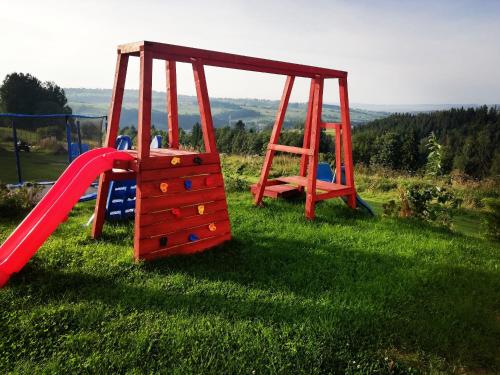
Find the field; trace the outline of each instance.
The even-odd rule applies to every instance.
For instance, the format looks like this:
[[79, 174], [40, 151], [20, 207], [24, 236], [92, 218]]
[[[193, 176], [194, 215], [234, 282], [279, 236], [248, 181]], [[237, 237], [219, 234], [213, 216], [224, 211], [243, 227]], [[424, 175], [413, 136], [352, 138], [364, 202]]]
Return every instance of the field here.
[[[102, 240], [92, 241], [84, 224], [92, 212], [92, 203], [80, 204], [25, 268], [0, 293], [0, 372], [95, 372], [254, 373], [494, 373], [499, 370], [498, 356], [500, 279], [498, 267], [500, 246], [483, 238], [478, 229], [481, 209], [462, 208], [453, 231], [415, 220], [387, 218], [380, 216], [380, 204], [396, 194], [392, 184], [399, 179], [358, 174], [360, 189], [379, 214], [375, 219], [349, 210], [340, 200], [324, 202], [318, 206], [316, 222], [306, 222], [303, 217], [303, 201], [266, 201], [266, 208], [253, 208], [249, 192], [233, 191], [227, 194], [234, 240], [211, 251], [190, 257], [175, 257], [149, 263], [133, 264], [132, 259], [132, 223], [107, 225]], [[226, 184], [229, 190], [238, 190], [235, 177], [254, 176], [260, 159], [225, 157]], [[16, 221], [1, 219], [0, 240], [4, 239], [16, 225]], [[273, 174], [292, 167], [290, 159], [278, 158]]]

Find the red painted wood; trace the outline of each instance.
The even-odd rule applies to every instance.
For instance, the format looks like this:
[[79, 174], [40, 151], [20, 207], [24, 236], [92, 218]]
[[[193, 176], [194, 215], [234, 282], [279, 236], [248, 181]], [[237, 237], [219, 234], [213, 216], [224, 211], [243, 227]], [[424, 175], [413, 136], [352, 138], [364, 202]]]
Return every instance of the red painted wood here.
[[244, 70], [276, 74], [313, 78], [320, 76], [326, 78], [334, 78], [347, 77], [347, 72], [338, 70], [272, 60], [233, 54], [200, 49], [168, 44], [145, 41], [139, 42], [120, 45], [119, 48], [122, 53], [134, 55], [138, 55], [142, 47], [143, 48], [151, 51], [156, 59], [173, 60], [180, 62], [191, 63], [193, 59], [201, 59], [205, 65]]
[[143, 227], [149, 225], [178, 220], [178, 218], [187, 218], [195, 216], [200, 216], [198, 209], [199, 205], [203, 205], [204, 209], [204, 215], [209, 215], [214, 213], [218, 211], [227, 210], [227, 204], [225, 199], [215, 201], [196, 204], [189, 206], [178, 207], [179, 213], [179, 217], [172, 214], [172, 209], [167, 210], [148, 213], [145, 213], [141, 219], [141, 224]]
[[139, 99], [138, 124], [137, 145], [139, 159], [145, 159], [149, 157], [151, 137], [151, 123], [152, 89], [152, 56], [150, 52], [145, 50], [140, 52], [140, 76]]
[[164, 210], [184, 206], [204, 203], [218, 200], [225, 199], [225, 195], [224, 188], [217, 188], [206, 190], [190, 192], [173, 196], [161, 197], [153, 197], [141, 199], [144, 213]]
[[142, 239], [163, 235], [167, 235], [186, 229], [198, 227], [204, 225], [208, 225], [211, 223], [218, 222], [229, 219], [227, 210], [222, 210], [211, 214], [199, 215], [186, 218], [181, 217], [177, 219], [141, 227], [141, 233]]
[[198, 61], [194, 61], [192, 64], [198, 101], [202, 128], [205, 147], [205, 151], [208, 153], [216, 153], [217, 151], [216, 147], [215, 134], [213, 126], [210, 104], [204, 69], [202, 62]]
[[[335, 158], [336, 172], [336, 176], [337, 176], [341, 176], [342, 156], [342, 138], [341, 129], [340, 127], [336, 129], [335, 130]], [[340, 177], [339, 178], [336, 182], [341, 183], [341, 181]]]
[[[216, 231], [209, 231], [208, 224], [204, 224], [195, 228], [184, 229], [165, 236], [159, 236], [155, 238], [149, 238], [140, 240], [141, 246], [141, 254], [145, 254], [164, 249], [192, 242], [188, 238], [190, 234], [196, 234], [199, 238], [199, 240], [220, 236], [230, 232], [230, 224], [228, 220], [221, 221], [215, 222], [217, 228]], [[167, 246], [163, 247], [160, 244], [160, 237], [167, 237]]]
[[[176, 169], [191, 166], [202, 168], [207, 165], [215, 164], [220, 165], [220, 158], [218, 153], [201, 153], [179, 154], [172, 153], [172, 156], [157, 156], [141, 161], [141, 169], [142, 171], [158, 169]], [[180, 162], [174, 165], [172, 163], [172, 159], [175, 157], [179, 158]]]
[[[280, 136], [282, 126], [285, 116], [295, 77], [293, 76], [288, 76], [286, 81], [277, 115], [270, 139], [270, 144], [277, 144]], [[261, 205], [266, 184], [274, 155], [274, 151], [268, 148], [265, 158], [259, 181], [257, 185], [258, 188], [254, 198], [254, 205]]]
[[315, 197], [315, 202], [334, 198], [338, 197], [347, 196], [353, 195], [351, 194], [355, 193], [353, 188], [348, 188], [344, 187], [343, 189], [329, 191], [329, 192], [318, 194]]
[[221, 168], [219, 164], [208, 164], [210, 165], [193, 166], [170, 168], [159, 169], [151, 170], [147, 170], [141, 173], [142, 175], [143, 181], [154, 181], [168, 178], [201, 175], [216, 174], [221, 172]]
[[323, 79], [319, 78], [315, 78], [314, 97], [312, 113], [311, 132], [311, 143], [310, 148], [314, 151], [313, 155], [309, 158], [307, 191], [306, 196], [306, 205], [305, 210], [306, 218], [310, 219], [314, 219], [315, 215], [315, 202], [317, 179], [317, 170], [320, 134], [320, 128], [322, 109], [323, 83]]
[[172, 60], [166, 60], [166, 71], [167, 93], [167, 103], [168, 121], [168, 125], [169, 147], [175, 149], [179, 148], [178, 117], [177, 89], [176, 72], [176, 62]]
[[[311, 119], [312, 121], [312, 109], [314, 97], [314, 80], [311, 80], [310, 88], [308, 105], [304, 127], [304, 131], [303, 148], [309, 149], [310, 147]], [[300, 163], [300, 170], [299, 174], [305, 177], [307, 173], [307, 169], [308, 165], [309, 157], [308, 155], [302, 155]], [[298, 189], [302, 191], [302, 188]]]
[[[264, 192], [264, 196], [272, 198], [285, 198], [295, 196], [301, 193], [297, 186], [286, 184], [278, 184], [274, 185], [266, 186]], [[257, 184], [251, 186], [251, 191], [254, 196], [257, 192]]]
[[[296, 176], [289, 176], [285, 177], [280, 177], [275, 180], [290, 184], [295, 184], [299, 186], [308, 186], [309, 181], [308, 177]], [[346, 188], [346, 186], [340, 184], [318, 180], [316, 182], [316, 189], [326, 191], [335, 191]]]
[[304, 155], [309, 155], [311, 154], [311, 150], [304, 148], [297, 147], [278, 144], [268, 144], [268, 149], [275, 151], [285, 152]]
[[[117, 137], [119, 128], [119, 123], [123, 99], [128, 61], [128, 56], [118, 53], [117, 58], [114, 83], [109, 114], [105, 146], [110, 147], [115, 147], [115, 141]], [[91, 231], [92, 238], [100, 238], [105, 219], [105, 210], [107, 198], [109, 190], [109, 177], [106, 177], [106, 172], [100, 176], [94, 213], [94, 218]]]
[[[224, 187], [223, 176], [220, 174], [205, 176], [207, 175], [178, 178], [170, 178], [157, 181], [148, 182], [144, 182], [142, 186], [142, 193], [143, 198], [159, 196], [167, 196], [183, 194], [188, 191], [196, 191], [210, 189], [217, 187]], [[160, 187], [160, 183], [166, 183], [168, 186], [166, 192], [163, 192]], [[186, 190], [185, 183], [188, 179], [191, 183], [191, 188]]]
[[356, 200], [354, 178], [354, 169], [352, 155], [351, 130], [348, 95], [347, 81], [346, 77], [339, 80], [339, 88], [341, 112], [342, 128], [342, 135], [344, 155], [344, 163], [346, 178], [346, 185], [354, 189], [354, 193], [348, 196], [348, 203], [351, 208], [356, 208]]
[[141, 255], [141, 259], [148, 260], [152, 260], [163, 257], [175, 255], [185, 255], [194, 254], [218, 246], [231, 239], [231, 233], [227, 233], [220, 236], [208, 238], [200, 241], [192, 242], [162, 250], [147, 254]]
[[340, 123], [328, 123], [322, 122], [320, 125], [321, 128], [326, 129], [333, 129], [335, 130], [340, 129], [341, 125]]

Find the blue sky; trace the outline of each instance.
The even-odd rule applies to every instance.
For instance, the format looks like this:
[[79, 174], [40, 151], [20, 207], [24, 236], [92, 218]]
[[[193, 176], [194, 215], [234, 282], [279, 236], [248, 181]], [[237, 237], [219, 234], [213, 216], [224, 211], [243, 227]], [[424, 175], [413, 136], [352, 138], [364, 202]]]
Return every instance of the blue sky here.
[[[29, 72], [44, 80], [52, 80], [64, 87], [110, 88], [113, 80], [116, 45], [139, 40], [150, 40], [348, 70], [351, 102], [382, 104], [500, 103], [500, 1], [264, 1], [71, 1], [19, 1], [0, 2], [0, 39], [4, 48], [0, 59], [0, 76], [15, 71]], [[253, 97], [274, 99], [280, 96], [285, 78], [272, 75], [207, 68], [210, 95], [214, 97]], [[179, 69], [179, 92], [186, 94], [194, 94], [191, 67], [182, 65]], [[307, 96], [307, 81], [298, 80], [291, 99], [302, 102]], [[155, 64], [154, 89], [163, 90], [165, 84], [162, 64]], [[138, 64], [133, 60], [126, 87], [137, 88]], [[337, 101], [337, 91], [332, 81], [326, 87], [325, 102]]]

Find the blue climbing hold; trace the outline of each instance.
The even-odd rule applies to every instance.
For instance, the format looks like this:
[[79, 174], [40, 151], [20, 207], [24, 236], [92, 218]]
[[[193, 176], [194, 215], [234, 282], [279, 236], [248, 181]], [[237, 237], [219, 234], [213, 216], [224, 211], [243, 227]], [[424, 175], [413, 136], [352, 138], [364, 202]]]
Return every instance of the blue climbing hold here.
[[192, 181], [190, 180], [185, 180], [184, 182], [184, 186], [186, 190], [190, 190], [192, 186]]
[[199, 238], [196, 234], [192, 233], [194, 234], [190, 234], [188, 238], [189, 241], [191, 242], [199, 240]]

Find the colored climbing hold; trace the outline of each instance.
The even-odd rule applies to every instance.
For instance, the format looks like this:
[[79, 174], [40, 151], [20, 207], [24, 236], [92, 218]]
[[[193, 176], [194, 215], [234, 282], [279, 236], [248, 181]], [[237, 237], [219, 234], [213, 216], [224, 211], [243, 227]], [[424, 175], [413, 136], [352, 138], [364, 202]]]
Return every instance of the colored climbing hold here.
[[162, 183], [160, 183], [160, 189], [163, 193], [167, 192], [168, 188], [168, 183], [164, 182]]
[[167, 246], [168, 241], [167, 237], [162, 237], [159, 239], [159, 243], [161, 247], [163, 247]]
[[174, 216], [178, 218], [178, 216], [179, 218], [181, 214], [180, 209], [176, 208], [173, 208], [171, 211]]
[[188, 240], [191, 242], [199, 240], [199, 237], [195, 234], [193, 233], [188, 236]]
[[178, 157], [173, 157], [171, 160], [171, 164], [174, 165], [180, 164], [181, 163], [181, 159]]
[[213, 223], [209, 224], [209, 227], [208, 227], [211, 232], [212, 232], [216, 231], [217, 227], [216, 227], [215, 223]]
[[204, 214], [205, 206], [203, 205], [198, 205], [197, 210], [198, 208], [198, 213], [199, 215], [203, 215]]
[[184, 186], [186, 190], [190, 190], [192, 186], [192, 181], [190, 180], [185, 180], [184, 182]]
[[199, 156], [195, 156], [197, 157], [194, 157], [193, 162], [194, 160], [194, 163], [199, 165], [202, 164], [202, 160]]

